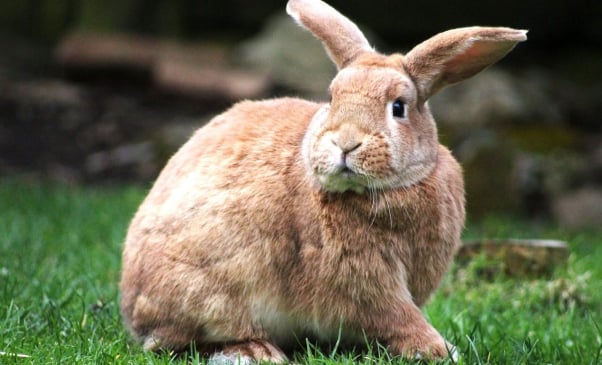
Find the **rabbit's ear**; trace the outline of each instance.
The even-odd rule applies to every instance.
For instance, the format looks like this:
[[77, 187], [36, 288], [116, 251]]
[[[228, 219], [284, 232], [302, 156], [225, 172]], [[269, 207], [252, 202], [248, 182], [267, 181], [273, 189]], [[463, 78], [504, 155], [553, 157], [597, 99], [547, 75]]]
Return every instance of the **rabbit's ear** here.
[[317, 38], [322, 42], [328, 54], [339, 70], [351, 62], [361, 54], [367, 51], [372, 51], [368, 41], [360, 30], [354, 23], [327, 4], [319, 0], [290, 0], [287, 5], [286, 9], [288, 14], [300, 25], [308, 30]]
[[501, 59], [519, 42], [525, 41], [527, 31], [498, 27], [468, 27], [455, 29], [438, 34], [413, 48], [405, 57], [404, 64], [407, 71], [415, 81], [420, 98], [424, 101], [447, 85], [461, 81], [472, 76]]

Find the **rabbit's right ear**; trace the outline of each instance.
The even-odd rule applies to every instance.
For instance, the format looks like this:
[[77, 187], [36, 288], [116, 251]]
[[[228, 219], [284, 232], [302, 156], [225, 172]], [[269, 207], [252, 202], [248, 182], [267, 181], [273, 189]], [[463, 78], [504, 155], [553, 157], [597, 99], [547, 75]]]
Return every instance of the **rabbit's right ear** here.
[[321, 40], [328, 54], [339, 70], [343, 68], [364, 52], [373, 51], [364, 35], [354, 23], [329, 5], [319, 0], [290, 0], [287, 5], [286, 9], [288, 14], [300, 25], [308, 30], [317, 38]]
[[424, 101], [447, 85], [461, 81], [472, 76], [501, 59], [514, 48], [516, 44], [527, 39], [526, 35], [527, 31], [501, 27], [469, 27], [450, 30], [436, 35], [413, 48], [404, 58], [404, 64], [405, 68], [415, 82], [417, 87], [420, 99]]

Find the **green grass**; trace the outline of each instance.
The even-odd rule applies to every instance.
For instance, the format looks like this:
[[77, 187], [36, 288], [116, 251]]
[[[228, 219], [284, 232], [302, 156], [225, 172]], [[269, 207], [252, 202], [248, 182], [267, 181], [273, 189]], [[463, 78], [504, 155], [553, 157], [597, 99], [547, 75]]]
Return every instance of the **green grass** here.
[[[130, 339], [119, 318], [117, 284], [119, 279], [121, 245], [128, 222], [145, 193], [141, 188], [70, 188], [45, 184], [31, 184], [13, 181], [0, 182], [0, 352], [0, 364], [146, 364], [197, 363], [202, 361], [194, 351], [187, 359], [174, 359], [168, 354], [146, 354]], [[465, 234], [467, 238], [537, 237], [562, 239], [570, 242], [571, 254], [567, 267], [558, 268], [551, 279], [521, 280], [500, 276], [487, 281], [476, 274], [483, 261], [477, 260], [467, 267], [456, 267], [446, 278], [441, 288], [424, 309], [431, 322], [461, 351], [460, 364], [602, 364], [602, 231], [568, 232], [544, 225], [522, 223], [508, 219], [493, 218], [481, 223], [470, 225]], [[377, 348], [362, 354], [339, 353], [323, 354], [310, 347], [307, 352], [297, 354], [296, 359], [300, 363], [323, 364], [346, 363], [389, 363], [391, 358]]]

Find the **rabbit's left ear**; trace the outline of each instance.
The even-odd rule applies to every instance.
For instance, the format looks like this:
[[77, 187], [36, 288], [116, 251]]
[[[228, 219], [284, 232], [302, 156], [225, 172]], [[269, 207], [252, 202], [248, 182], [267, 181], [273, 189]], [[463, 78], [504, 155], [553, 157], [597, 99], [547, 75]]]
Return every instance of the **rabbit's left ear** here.
[[288, 14], [300, 25], [307, 29], [317, 38], [322, 42], [328, 54], [339, 70], [342, 69], [361, 54], [368, 51], [372, 51], [368, 41], [358, 27], [350, 20], [329, 5], [319, 0], [290, 0], [287, 5], [286, 9]]
[[514, 48], [516, 44], [527, 39], [526, 35], [527, 31], [500, 27], [469, 27], [454, 29], [438, 34], [413, 48], [404, 58], [404, 65], [407, 71], [415, 81], [420, 99], [424, 101], [447, 85], [461, 81], [472, 76], [498, 61]]

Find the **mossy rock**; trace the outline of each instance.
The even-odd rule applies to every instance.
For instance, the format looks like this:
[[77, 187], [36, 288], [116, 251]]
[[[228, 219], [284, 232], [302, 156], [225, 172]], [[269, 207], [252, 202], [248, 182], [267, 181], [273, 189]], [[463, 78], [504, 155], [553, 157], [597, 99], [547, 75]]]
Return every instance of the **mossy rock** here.
[[478, 217], [497, 212], [516, 212], [520, 207], [520, 200], [516, 193], [516, 185], [513, 178], [514, 168], [517, 152], [513, 146], [490, 131], [471, 137], [459, 146], [457, 154], [464, 168], [466, 193], [467, 197], [467, 210], [470, 216]]
[[547, 154], [559, 150], [571, 150], [579, 148], [579, 145], [582, 140], [581, 135], [576, 131], [566, 126], [558, 125], [548, 125], [551, 123], [535, 123], [525, 125], [519, 125], [509, 126], [501, 128], [501, 135], [506, 138], [514, 144], [521, 150], [527, 152]]

